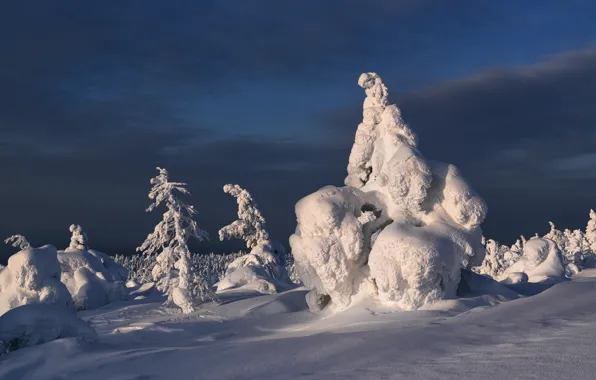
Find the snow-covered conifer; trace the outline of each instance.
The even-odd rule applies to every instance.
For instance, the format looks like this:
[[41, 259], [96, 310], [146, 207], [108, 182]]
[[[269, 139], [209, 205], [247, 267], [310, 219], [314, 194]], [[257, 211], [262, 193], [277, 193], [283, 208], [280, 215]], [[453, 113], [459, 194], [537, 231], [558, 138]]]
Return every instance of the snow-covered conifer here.
[[590, 219], [587, 224], [585, 235], [589, 247], [587, 247], [591, 253], [596, 254], [596, 212], [592, 209], [590, 212]]
[[83, 231], [81, 226], [73, 224], [69, 228], [69, 230], [72, 234], [70, 244], [68, 248], [70, 250], [79, 250], [84, 251], [88, 250], [87, 240], [88, 241], [86, 233]]
[[235, 238], [244, 240], [248, 249], [252, 249], [261, 243], [269, 240], [269, 235], [265, 228], [265, 220], [258, 208], [256, 203], [249, 192], [238, 185], [227, 184], [223, 187], [224, 192], [229, 194], [237, 199], [238, 209], [238, 220], [220, 229], [219, 234], [220, 240], [231, 239]]
[[148, 197], [154, 201], [146, 211], [150, 212], [164, 203], [167, 210], [163, 215], [162, 219], [137, 250], [149, 255], [158, 253], [152, 274], [159, 290], [164, 292], [168, 297], [167, 304], [174, 304], [181, 308], [185, 313], [192, 312], [198, 299], [213, 298], [210, 288], [206, 281], [191, 270], [190, 261], [190, 252], [187, 245], [188, 238], [194, 237], [200, 241], [208, 239], [207, 233], [198, 227], [197, 222], [192, 218], [198, 213], [193, 206], [184, 204], [176, 195], [176, 191], [187, 196], [191, 193], [186, 189], [187, 184], [178, 182], [170, 182], [167, 170], [162, 168], [157, 168], [159, 174], [151, 180], [152, 188]]
[[20, 249], [18, 250], [23, 250], [31, 248], [31, 244], [29, 242], [23, 235], [17, 234], [13, 235], [6, 239], [4, 241], [5, 244], [9, 244], [16, 248]]

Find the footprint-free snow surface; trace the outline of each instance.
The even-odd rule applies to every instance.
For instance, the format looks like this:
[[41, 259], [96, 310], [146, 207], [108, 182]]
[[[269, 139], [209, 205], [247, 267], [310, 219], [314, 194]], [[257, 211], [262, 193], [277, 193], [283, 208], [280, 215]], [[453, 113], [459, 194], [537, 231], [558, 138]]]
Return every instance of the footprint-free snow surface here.
[[506, 301], [512, 295], [482, 295], [472, 298], [442, 301], [425, 310], [410, 312], [393, 312], [375, 304], [359, 304], [341, 313], [330, 316], [315, 315], [308, 312], [304, 299], [306, 290], [300, 289], [267, 296], [232, 291], [221, 295], [221, 305], [208, 304], [191, 315], [174, 314], [162, 308], [160, 302], [138, 301], [110, 305], [101, 309], [78, 313], [98, 331], [99, 342], [93, 345], [78, 345], [74, 338], [63, 339], [13, 352], [0, 360], [0, 379], [108, 379], [113, 380], [136, 379], [327, 379], [594, 379], [596, 375], [595, 347], [596, 343], [596, 269], [589, 269], [567, 281], [545, 289], [519, 289], [526, 295], [542, 290], [539, 294]]

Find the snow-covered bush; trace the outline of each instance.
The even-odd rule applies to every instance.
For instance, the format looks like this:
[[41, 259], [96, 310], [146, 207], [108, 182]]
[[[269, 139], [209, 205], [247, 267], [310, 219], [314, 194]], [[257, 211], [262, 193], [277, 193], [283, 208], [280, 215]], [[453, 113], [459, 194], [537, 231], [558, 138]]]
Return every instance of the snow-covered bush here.
[[4, 241], [5, 244], [9, 244], [16, 248], [20, 249], [18, 250], [23, 250], [31, 248], [31, 244], [29, 242], [25, 237], [25, 236], [18, 234], [14, 235], [13, 235], [6, 239]]
[[193, 206], [185, 204], [177, 198], [175, 191], [185, 195], [190, 195], [185, 183], [170, 182], [167, 170], [158, 167], [159, 174], [150, 181], [153, 186], [148, 197], [154, 201], [146, 211], [151, 212], [162, 204], [166, 205], [166, 211], [163, 215], [162, 219], [155, 227], [154, 232], [149, 234], [144, 242], [137, 250], [149, 255], [157, 254], [155, 263], [152, 270], [153, 279], [156, 281], [158, 290], [164, 292], [168, 298], [165, 304], [178, 306], [186, 313], [192, 312], [197, 302], [212, 298], [213, 295], [207, 282], [196, 273], [192, 272], [190, 266], [190, 254], [187, 244], [188, 239], [193, 237], [201, 241], [208, 239], [207, 233], [198, 227], [197, 223], [193, 218], [197, 212]]
[[125, 284], [127, 276], [126, 269], [116, 263], [106, 254], [93, 250], [86, 251], [69, 248], [64, 251], [59, 251], [57, 256], [61, 269], [61, 280], [67, 287], [78, 310], [84, 310], [95, 309], [116, 301], [126, 300], [128, 295]]
[[9, 310], [23, 305], [35, 303], [53, 304], [66, 308], [70, 308], [74, 310], [73, 301], [69, 292], [65, 286], [60, 280], [61, 272], [60, 262], [58, 261], [56, 248], [48, 245], [38, 248], [30, 248], [14, 254], [9, 258], [7, 267], [0, 271], [0, 316]]
[[376, 73], [364, 73], [359, 80], [359, 85], [365, 89], [366, 97], [363, 108], [363, 121], [358, 127], [349, 162], [345, 188], [327, 186], [299, 201], [296, 205], [298, 226], [290, 241], [298, 272], [305, 285], [313, 291], [308, 297], [309, 305], [328, 305], [337, 310], [345, 309], [358, 297], [374, 297], [403, 309], [413, 309], [442, 298], [455, 296], [460, 279], [460, 269], [481, 265], [484, 255], [480, 226], [487, 212], [486, 204], [468, 184], [455, 166], [426, 160], [417, 149], [417, 138], [401, 118], [400, 110], [394, 105], [387, 105], [387, 89]]
[[543, 238], [535, 238], [528, 241], [525, 245], [521, 258], [515, 263], [505, 270], [505, 272], [500, 276], [499, 280], [508, 283], [515, 283], [520, 282], [519, 278], [526, 278], [519, 273], [525, 273], [528, 282], [558, 281], [564, 278], [566, 274], [564, 261], [560, 251], [554, 241]]
[[225, 276], [217, 284], [218, 291], [234, 288], [248, 286], [255, 290], [267, 293], [278, 291], [279, 286], [289, 285], [290, 281], [281, 260], [285, 253], [282, 246], [274, 243], [269, 239], [269, 235], [265, 228], [265, 221], [250, 193], [246, 190], [237, 185], [224, 185], [224, 192], [228, 193], [237, 199], [238, 207], [238, 220], [220, 229], [219, 234], [220, 240], [236, 238], [244, 240], [250, 252], [246, 255], [238, 258], [231, 263], [226, 270]]
[[79, 343], [89, 344], [97, 341], [97, 335], [94, 329], [76, 315], [72, 310], [54, 305], [42, 304], [28, 304], [11, 310], [0, 316], [0, 356], [22, 348], [38, 345], [62, 338], [76, 338]]
[[83, 231], [81, 226], [73, 224], [69, 228], [70, 232], [72, 233], [71, 240], [70, 244], [67, 250], [81, 250], [86, 251], [88, 248], [87, 243], [88, 239], [87, 238], [87, 234]]

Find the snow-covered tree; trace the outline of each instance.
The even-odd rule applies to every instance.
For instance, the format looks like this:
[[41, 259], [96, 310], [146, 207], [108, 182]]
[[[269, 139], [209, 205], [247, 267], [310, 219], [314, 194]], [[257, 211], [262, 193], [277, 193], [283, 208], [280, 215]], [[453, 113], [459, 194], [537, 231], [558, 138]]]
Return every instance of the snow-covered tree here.
[[168, 297], [166, 304], [174, 304], [181, 308], [185, 313], [192, 312], [198, 300], [203, 301], [213, 297], [212, 291], [206, 281], [191, 270], [190, 265], [190, 253], [187, 243], [188, 239], [192, 237], [201, 241], [209, 239], [207, 233], [198, 227], [197, 222], [192, 218], [198, 213], [193, 206], [184, 204], [177, 196], [176, 192], [185, 195], [191, 194], [186, 188], [187, 184], [178, 182], [170, 182], [167, 170], [162, 168], [156, 168], [160, 173], [149, 182], [153, 185], [148, 197], [154, 201], [146, 211], [150, 212], [162, 204], [166, 206], [166, 211], [163, 215], [162, 219], [137, 250], [149, 255], [158, 253], [152, 273], [157, 285], [158, 290], [163, 291]]
[[23, 235], [17, 234], [13, 235], [6, 239], [4, 241], [5, 244], [9, 244], [16, 248], [20, 249], [18, 250], [23, 250], [31, 248], [31, 244], [29, 242]]
[[589, 215], [590, 219], [587, 224], [585, 235], [589, 247], [587, 247], [591, 253], [596, 254], [596, 213], [592, 208]]
[[553, 222], [549, 221], [550, 229], [550, 231], [543, 237], [552, 240], [557, 246], [561, 252], [564, 252], [564, 248], [566, 245], [566, 238], [564, 232], [562, 232], [556, 228]]
[[68, 248], [70, 250], [79, 250], [84, 251], [88, 250], [87, 241], [88, 243], [87, 234], [83, 230], [80, 225], [72, 224], [69, 228], [69, 230], [72, 234], [70, 244]]
[[256, 203], [249, 192], [238, 185], [227, 184], [223, 187], [224, 192], [229, 194], [237, 199], [238, 209], [238, 220], [224, 227], [219, 230], [219, 236], [221, 241], [228, 239], [241, 239], [245, 241], [246, 245], [249, 250], [255, 247], [260, 243], [269, 240], [269, 235], [265, 228], [265, 220], [258, 208]]

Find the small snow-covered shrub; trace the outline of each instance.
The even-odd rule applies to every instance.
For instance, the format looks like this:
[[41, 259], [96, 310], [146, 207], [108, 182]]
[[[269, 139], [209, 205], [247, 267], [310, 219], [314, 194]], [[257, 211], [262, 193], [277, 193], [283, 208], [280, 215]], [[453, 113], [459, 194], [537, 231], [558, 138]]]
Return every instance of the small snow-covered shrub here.
[[349, 160], [346, 187], [327, 186], [302, 199], [296, 204], [297, 228], [290, 241], [297, 271], [305, 286], [314, 292], [307, 297], [309, 305], [314, 308], [330, 306], [334, 310], [346, 309], [354, 300], [364, 297], [373, 297], [402, 309], [413, 309], [442, 298], [455, 296], [460, 279], [461, 269], [480, 265], [484, 257], [480, 226], [487, 213], [486, 203], [470, 186], [455, 166], [425, 159], [417, 148], [417, 138], [402, 118], [398, 107], [387, 103], [388, 92], [380, 77], [374, 73], [363, 73], [358, 82], [365, 90], [362, 121], [358, 127]]
[[67, 250], [87, 250], [88, 248], [87, 243], [88, 239], [87, 238], [87, 234], [83, 231], [81, 226], [73, 224], [69, 228], [70, 232], [72, 233], [71, 240], [70, 244]]
[[520, 273], [524, 273], [527, 277], [527, 281], [532, 283], [548, 281], [557, 281], [563, 279], [566, 274], [564, 260], [557, 246], [552, 240], [541, 238], [535, 238], [530, 240], [524, 245], [523, 254], [519, 260], [504, 271], [499, 280], [509, 283], [514, 283], [516, 278], [520, 278]]
[[55, 305], [41, 304], [30, 304], [15, 308], [0, 316], [0, 356], [22, 348], [38, 345], [62, 338], [76, 338], [79, 343], [89, 344], [97, 341], [97, 335], [94, 329], [69, 309]]
[[207, 233], [198, 227], [197, 223], [193, 218], [197, 213], [193, 206], [184, 204], [176, 195], [178, 193], [186, 195], [190, 194], [185, 183], [171, 182], [167, 170], [157, 167], [159, 174], [150, 181], [153, 186], [148, 196], [153, 202], [146, 211], [150, 212], [163, 204], [166, 208], [161, 221], [154, 227], [154, 232], [149, 234], [141, 246], [136, 249], [150, 256], [155, 255], [155, 263], [152, 269], [152, 275], [158, 289], [167, 295], [166, 305], [177, 305], [185, 314], [194, 311], [194, 307], [198, 302], [213, 299], [214, 295], [204, 278], [190, 269], [190, 253], [187, 243], [188, 239], [192, 237], [202, 241], [209, 238]]
[[18, 252], [9, 258], [7, 267], [0, 271], [0, 315], [19, 306], [36, 303], [52, 304], [73, 309], [73, 301], [67, 287], [60, 281], [61, 271], [60, 262], [58, 261], [56, 248], [50, 245], [37, 248], [31, 248]]
[[99, 308], [109, 303], [127, 299], [127, 292], [125, 284], [127, 273], [123, 267], [116, 263], [106, 254], [94, 250], [88, 251], [78, 250], [70, 248], [64, 251], [59, 251], [57, 255], [61, 268], [61, 281], [65, 284], [73, 298], [77, 310], [86, 310]]

